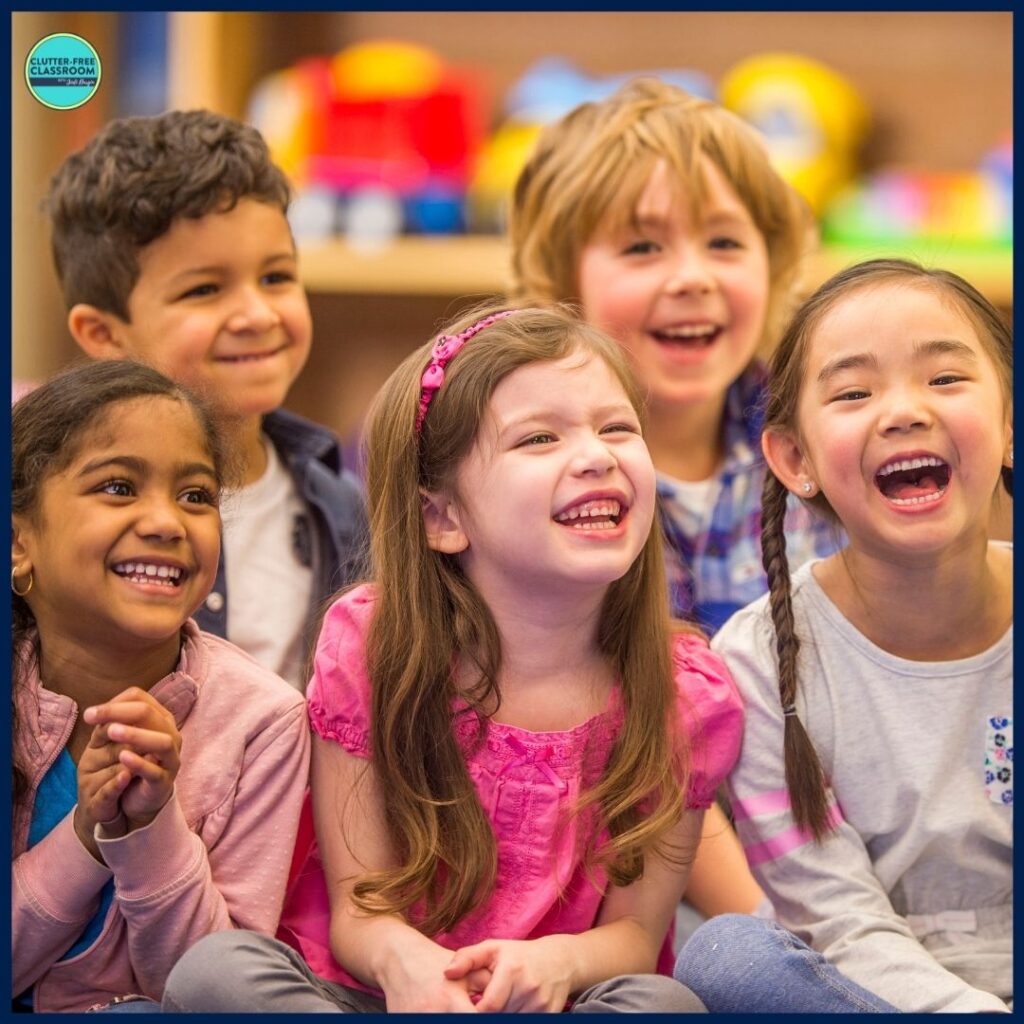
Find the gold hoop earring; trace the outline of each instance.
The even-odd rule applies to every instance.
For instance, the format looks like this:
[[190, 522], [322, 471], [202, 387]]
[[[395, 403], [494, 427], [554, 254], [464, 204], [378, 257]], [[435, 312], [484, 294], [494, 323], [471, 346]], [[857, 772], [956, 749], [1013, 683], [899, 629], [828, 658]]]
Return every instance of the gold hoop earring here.
[[11, 573], [11, 588], [13, 593], [17, 596], [23, 598], [31, 591], [34, 583], [34, 577], [31, 568], [28, 575], [28, 584], [24, 590], [18, 591], [16, 583], [16, 577], [17, 567], [12, 566]]

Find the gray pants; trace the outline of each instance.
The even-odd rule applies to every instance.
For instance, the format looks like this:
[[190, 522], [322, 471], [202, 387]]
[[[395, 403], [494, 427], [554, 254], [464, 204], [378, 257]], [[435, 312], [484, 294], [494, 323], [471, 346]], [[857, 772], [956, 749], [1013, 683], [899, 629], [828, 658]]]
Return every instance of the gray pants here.
[[[312, 972], [299, 953], [282, 942], [254, 932], [234, 930], [214, 933], [201, 940], [180, 959], [168, 977], [162, 1004], [164, 1012], [209, 1013], [386, 1013], [385, 1001], [355, 989], [320, 978]], [[571, 1012], [587, 1013], [630, 1012], [665, 1013], [706, 1013], [702, 1002], [687, 988], [670, 978], [658, 975], [625, 975], [590, 987], [575, 1001]]]

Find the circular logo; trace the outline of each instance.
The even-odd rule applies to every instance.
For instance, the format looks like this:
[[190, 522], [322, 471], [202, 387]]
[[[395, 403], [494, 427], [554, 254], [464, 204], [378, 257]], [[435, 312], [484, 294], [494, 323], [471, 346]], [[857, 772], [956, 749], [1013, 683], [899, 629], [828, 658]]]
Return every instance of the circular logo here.
[[99, 86], [101, 78], [101, 63], [97, 51], [84, 38], [68, 33], [54, 33], [38, 41], [28, 54], [25, 66], [25, 77], [30, 92], [42, 104], [52, 109], [67, 110], [77, 108], [92, 98]]

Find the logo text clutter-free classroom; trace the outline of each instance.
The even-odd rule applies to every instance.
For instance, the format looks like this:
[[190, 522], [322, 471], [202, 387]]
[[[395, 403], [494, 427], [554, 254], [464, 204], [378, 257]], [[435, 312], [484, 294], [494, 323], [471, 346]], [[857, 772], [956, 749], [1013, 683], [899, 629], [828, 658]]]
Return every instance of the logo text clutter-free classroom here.
[[36, 100], [49, 108], [59, 110], [70, 110], [85, 104], [98, 89], [102, 73], [101, 63], [98, 53], [86, 39], [70, 33], [54, 33], [38, 41], [29, 52], [25, 65], [25, 79], [29, 90]]
[[29, 63], [29, 82], [35, 86], [57, 85], [62, 86], [87, 86], [93, 84], [98, 74], [96, 58], [86, 56], [77, 58], [59, 57], [32, 57]]

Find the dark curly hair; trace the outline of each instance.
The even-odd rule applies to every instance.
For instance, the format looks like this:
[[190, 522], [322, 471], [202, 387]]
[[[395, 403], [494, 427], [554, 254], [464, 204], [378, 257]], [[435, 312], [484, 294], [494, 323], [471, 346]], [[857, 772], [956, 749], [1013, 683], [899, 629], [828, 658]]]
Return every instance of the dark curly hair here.
[[68, 157], [53, 177], [43, 206], [52, 222], [52, 253], [67, 307], [84, 302], [129, 321], [127, 302], [139, 276], [138, 251], [165, 233], [179, 217], [198, 218], [214, 210], [229, 210], [246, 197], [287, 209], [291, 193], [285, 175], [272, 161], [265, 140], [253, 126], [201, 109], [113, 120], [81, 150]]

